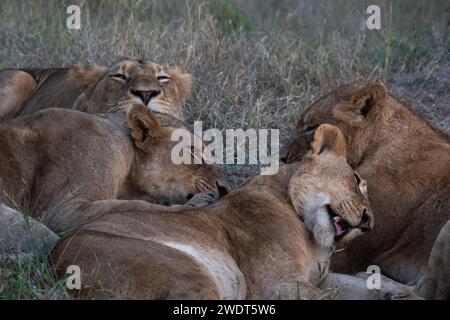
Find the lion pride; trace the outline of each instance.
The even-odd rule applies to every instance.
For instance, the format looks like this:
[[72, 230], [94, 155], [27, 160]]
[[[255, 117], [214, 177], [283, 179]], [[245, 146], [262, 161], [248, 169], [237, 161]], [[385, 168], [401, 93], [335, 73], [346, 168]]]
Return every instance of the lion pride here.
[[336, 243], [345, 243], [373, 228], [373, 217], [367, 198], [365, 182], [347, 165], [345, 140], [339, 128], [323, 124], [316, 132], [311, 150], [302, 162], [283, 166], [276, 175], [257, 177], [209, 207], [186, 211], [181, 214], [162, 213], [156, 209], [150, 212], [134, 209], [111, 212], [67, 235], [52, 252], [52, 260], [56, 269], [64, 274], [67, 266], [75, 264], [81, 268], [82, 297], [173, 299], [311, 299], [324, 295], [317, 286], [321, 280], [318, 265], [327, 268], [332, 246]]
[[131, 59], [121, 59], [108, 67], [94, 66], [88, 68], [80, 65], [76, 65], [69, 69], [10, 69], [0, 71], [0, 98], [2, 102], [0, 109], [0, 119], [7, 119], [15, 116], [30, 114], [49, 107], [68, 108], [91, 113], [103, 113], [113, 111], [121, 107], [125, 109], [132, 103], [142, 103], [154, 111], [170, 115], [180, 120], [184, 119], [182, 107], [191, 92], [192, 78], [191, 74], [183, 74], [179, 70], [167, 68], [155, 63]]
[[[426, 270], [428, 260], [437, 236], [442, 227], [450, 219], [450, 142], [448, 136], [434, 128], [411, 110], [389, 94], [385, 86], [380, 83], [361, 85], [343, 85], [307, 108], [297, 124], [295, 136], [284, 152], [284, 160], [289, 163], [299, 160], [306, 152], [308, 143], [319, 125], [326, 123], [336, 125], [343, 131], [348, 145], [348, 162], [367, 180], [370, 200], [373, 207], [377, 226], [370, 235], [365, 235], [335, 255], [333, 262], [334, 269], [340, 272], [348, 273], [362, 270], [371, 264], [379, 265], [384, 274], [403, 283], [414, 284], [418, 282]], [[448, 267], [448, 258], [441, 262]]]

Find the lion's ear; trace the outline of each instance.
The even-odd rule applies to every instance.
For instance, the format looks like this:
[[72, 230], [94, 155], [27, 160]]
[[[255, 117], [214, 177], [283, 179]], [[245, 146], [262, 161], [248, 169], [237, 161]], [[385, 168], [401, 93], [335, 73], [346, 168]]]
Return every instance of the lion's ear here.
[[317, 128], [314, 135], [314, 139], [312, 143], [312, 148], [311, 152], [316, 155], [319, 155], [326, 152], [330, 152], [334, 153], [337, 157], [347, 157], [347, 151], [346, 142], [342, 131], [338, 128], [328, 124], [323, 124], [318, 128]]
[[184, 103], [191, 94], [192, 86], [192, 75], [188, 73], [183, 74], [178, 70], [174, 69], [169, 71], [169, 73], [177, 86], [182, 102]]
[[86, 68], [84, 65], [77, 64], [72, 67], [69, 71], [69, 76], [74, 79], [77, 84], [80, 88], [85, 89], [89, 87], [95, 86], [100, 79], [104, 76], [106, 72], [106, 68], [99, 66], [95, 65], [90, 68]]
[[352, 96], [350, 100], [339, 104], [333, 109], [333, 114], [337, 119], [346, 123], [352, 126], [361, 126], [367, 118], [371, 110], [379, 103], [388, 96], [388, 91], [385, 85], [382, 82], [374, 84], [370, 84], [360, 89]]
[[150, 146], [148, 142], [153, 139], [159, 138], [161, 133], [161, 126], [159, 121], [147, 107], [142, 104], [135, 104], [127, 111], [127, 122], [128, 126], [131, 130], [131, 135], [134, 141], [135, 145], [139, 148], [144, 151], [149, 151]]

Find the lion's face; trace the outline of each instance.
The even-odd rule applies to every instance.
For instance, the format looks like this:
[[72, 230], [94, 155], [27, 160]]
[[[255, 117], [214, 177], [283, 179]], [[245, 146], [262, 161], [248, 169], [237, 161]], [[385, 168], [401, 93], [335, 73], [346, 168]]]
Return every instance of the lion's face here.
[[307, 108], [297, 125], [294, 136], [290, 143], [281, 151], [281, 159], [283, 162], [290, 163], [301, 160], [308, 150], [316, 129], [322, 124], [329, 124], [337, 126], [343, 131], [347, 140], [348, 152], [348, 162], [355, 168], [360, 161], [367, 146], [367, 141], [370, 135], [370, 129], [374, 126], [380, 105], [387, 96], [387, 88], [382, 84], [371, 84], [360, 87], [352, 85], [346, 85], [340, 87], [328, 95], [320, 99]]
[[89, 69], [80, 66], [76, 66], [71, 69], [70, 74], [85, 90], [75, 103], [75, 109], [91, 112], [107, 112], [119, 107], [126, 107], [132, 103], [140, 103], [155, 111], [172, 115], [179, 119], [183, 119], [182, 106], [190, 94], [192, 82], [191, 74], [183, 74], [177, 70], [165, 68], [158, 64], [151, 62], [147, 63], [137, 60], [126, 59], [117, 62], [107, 69], [96, 67]]
[[195, 165], [183, 164], [174, 164], [171, 158], [172, 150], [177, 142], [171, 141], [171, 134], [176, 129], [168, 127], [161, 127], [159, 121], [150, 110], [141, 104], [134, 104], [127, 113], [127, 121], [135, 145], [139, 151], [132, 180], [134, 185], [132, 198], [167, 204], [182, 204], [191, 199], [195, 194], [202, 193], [212, 194], [217, 198], [229, 192], [229, 187], [220, 170], [216, 166], [204, 164]]
[[347, 153], [345, 140], [341, 131], [336, 127], [329, 125], [320, 125], [313, 135], [311, 149], [303, 160], [304, 164], [294, 175], [290, 181], [289, 192], [293, 204], [303, 218], [306, 226], [313, 234], [316, 241], [324, 247], [331, 247], [334, 243], [341, 244], [347, 242], [366, 231], [372, 230], [374, 219], [368, 200], [366, 183], [348, 164], [346, 160]]

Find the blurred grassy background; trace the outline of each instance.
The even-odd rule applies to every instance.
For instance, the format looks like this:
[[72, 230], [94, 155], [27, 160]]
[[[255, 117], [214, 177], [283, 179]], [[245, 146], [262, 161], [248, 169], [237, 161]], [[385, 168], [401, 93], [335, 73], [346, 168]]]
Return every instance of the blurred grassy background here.
[[[194, 75], [195, 83], [193, 93], [186, 107], [189, 121], [204, 120], [204, 127], [229, 128], [279, 128], [283, 143], [287, 139], [301, 113], [311, 102], [340, 84], [357, 80], [385, 80], [393, 93], [412, 105], [435, 125], [450, 134], [450, 0], [387, 1], [337, 0], [333, 1], [279, 0], [258, 1], [254, 0], [115, 0], [47, 0], [1, 0], [0, 5], [0, 68], [21, 67], [58, 67], [81, 63], [109, 64], [120, 57], [142, 58], [178, 67]], [[52, 296], [51, 292], [60, 287], [59, 283], [48, 283], [48, 277], [41, 267], [32, 268], [29, 264], [17, 265], [18, 270], [0, 277], [9, 289], [3, 293], [0, 280], [0, 297], [40, 298]], [[366, 9], [369, 4], [378, 4], [382, 11], [382, 30], [369, 30], [365, 27]], [[237, 186], [260, 170], [253, 166], [228, 166], [226, 170]], [[81, 5], [81, 30], [67, 30], [65, 8], [71, 4]]]
[[[120, 57], [144, 58], [164, 64], [179, 66], [194, 75], [195, 82], [193, 94], [186, 107], [189, 120], [203, 120], [208, 127], [225, 128], [280, 128], [282, 141], [286, 140], [304, 108], [319, 97], [340, 84], [357, 80], [384, 80], [393, 92], [412, 104], [428, 119], [450, 133], [449, 96], [450, 82], [450, 2], [446, 0], [384, 1], [339, 0], [335, 1], [277, 0], [260, 1], [238, 0], [115, 0], [70, 0], [26, 1], [2, 0], [0, 4], [0, 68], [15, 67], [52, 67], [69, 66], [77, 62], [108, 64]], [[365, 27], [366, 9], [369, 4], [378, 4], [382, 11], [382, 30], [369, 30]], [[70, 4], [81, 5], [81, 31], [66, 29], [66, 7]], [[259, 168], [229, 166], [230, 175], [239, 183], [255, 173]]]

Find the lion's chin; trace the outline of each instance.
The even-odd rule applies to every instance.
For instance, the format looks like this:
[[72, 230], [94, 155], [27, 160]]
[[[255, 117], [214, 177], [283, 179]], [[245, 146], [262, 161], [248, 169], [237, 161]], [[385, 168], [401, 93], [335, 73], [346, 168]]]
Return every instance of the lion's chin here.
[[331, 248], [335, 245], [340, 246], [350, 241], [356, 237], [362, 234], [361, 229], [352, 227], [335, 213], [329, 205], [320, 207], [317, 211], [312, 213], [305, 210], [304, 220], [307, 227], [312, 233], [316, 242], [323, 248]]
[[340, 247], [344, 246], [354, 239], [362, 235], [363, 233], [361, 229], [357, 228], [350, 228], [345, 235], [336, 239], [335, 240], [336, 244]]
[[326, 248], [330, 248], [334, 246], [340, 248], [348, 244], [349, 242], [363, 234], [363, 232], [358, 228], [352, 228], [347, 230], [345, 234], [337, 236], [334, 228], [331, 224], [327, 227], [315, 229], [314, 236], [316, 240], [322, 247]]
[[329, 248], [333, 246], [334, 242], [334, 230], [323, 230], [319, 232], [315, 232], [315, 237], [316, 241], [320, 244], [321, 247], [325, 248]]

